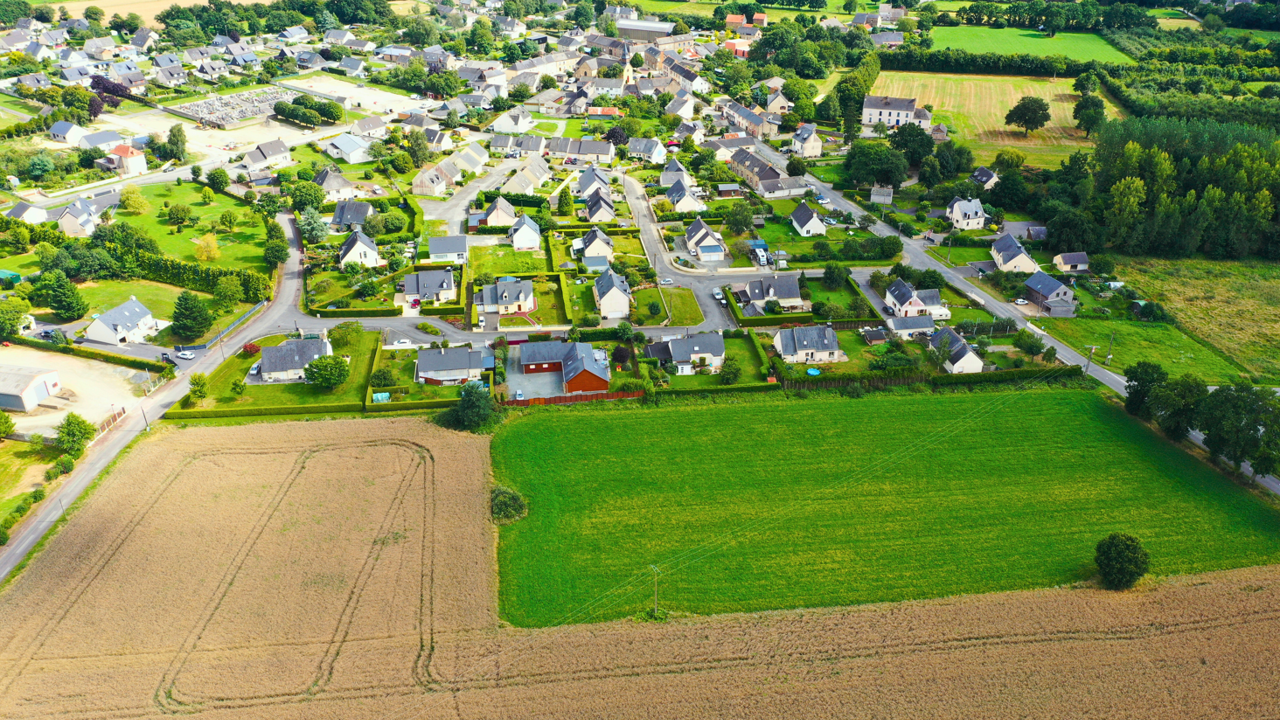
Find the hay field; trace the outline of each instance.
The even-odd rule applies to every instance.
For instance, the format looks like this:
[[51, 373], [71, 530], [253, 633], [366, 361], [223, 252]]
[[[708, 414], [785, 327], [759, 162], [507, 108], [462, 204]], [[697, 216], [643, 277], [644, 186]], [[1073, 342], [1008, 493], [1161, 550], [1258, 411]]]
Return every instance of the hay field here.
[[1117, 275], [1131, 285], [1144, 297], [1159, 301], [1189, 330], [1210, 343], [1257, 375], [1280, 383], [1280, 276], [1280, 264], [1257, 261], [1234, 262], [1193, 259], [1169, 260], [1118, 257]]
[[164, 718], [177, 713], [213, 719], [399, 720], [475, 718], [863, 718], [878, 717], [992, 718], [1258, 716], [1271, 709], [1280, 668], [1262, 661], [1280, 641], [1280, 566], [1168, 579], [1122, 595], [1082, 587], [842, 609], [676, 619], [664, 625], [617, 622], [537, 631], [500, 627], [494, 611], [494, 535], [486, 521], [486, 440], [439, 430], [416, 418], [169, 429], [135, 447], [29, 569], [0, 595], [0, 716], [7, 718]]
[[[1029, 165], [1054, 169], [1074, 151], [1092, 149], [1093, 143], [1076, 126], [1071, 114], [1079, 96], [1074, 93], [1071, 78], [1058, 79], [1002, 76], [984, 76], [905, 72], [881, 72], [873, 89], [873, 94], [917, 99], [919, 105], [932, 104], [935, 122], [941, 122], [954, 130], [953, 138], [973, 148], [977, 161], [984, 163], [992, 161], [998, 151], [1006, 147], [1014, 147], [1027, 154]], [[1027, 95], [1042, 97], [1050, 103], [1051, 119], [1047, 126], [1025, 137], [1022, 130], [1004, 124], [1004, 117], [1020, 98]], [[1108, 118], [1123, 117], [1122, 112], [1104, 95]]]

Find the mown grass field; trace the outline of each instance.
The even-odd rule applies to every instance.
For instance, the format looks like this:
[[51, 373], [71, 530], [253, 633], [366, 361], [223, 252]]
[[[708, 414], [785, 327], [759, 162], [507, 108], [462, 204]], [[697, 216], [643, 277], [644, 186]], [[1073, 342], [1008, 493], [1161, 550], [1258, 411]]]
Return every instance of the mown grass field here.
[[[873, 90], [874, 94], [917, 99], [918, 105], [933, 105], [934, 121], [945, 124], [954, 131], [952, 137], [972, 148], [979, 163], [989, 163], [1001, 149], [1012, 146], [1027, 154], [1027, 164], [1054, 169], [1073, 152], [1092, 147], [1092, 143], [1076, 126], [1071, 114], [1078, 98], [1071, 87], [1073, 80], [1069, 78], [1043, 78], [895, 72], [881, 72]], [[1024, 95], [1044, 98], [1050, 104], [1051, 120], [1047, 126], [1026, 136], [1021, 129], [1003, 124], [1005, 115]], [[1109, 117], [1120, 117], [1122, 112], [1104, 96]]]
[[[260, 218], [250, 210], [247, 204], [222, 194], [216, 194], [212, 203], [205, 203], [201, 197], [201, 186], [190, 182], [182, 185], [160, 184], [142, 186], [141, 191], [151, 205], [150, 213], [139, 215], [121, 209], [116, 215], [119, 219], [141, 229], [157, 241], [162, 252], [189, 262], [199, 262], [195, 256], [196, 242], [202, 235], [212, 232], [216, 238], [221, 252], [221, 257], [209, 264], [222, 267], [247, 269], [269, 274], [271, 270], [262, 258], [266, 235]], [[200, 218], [195, 228], [187, 226], [179, 230], [165, 217], [159, 217], [166, 200], [172, 205], [185, 204], [191, 208], [193, 218]], [[240, 218], [233, 232], [226, 232], [221, 229], [209, 230], [209, 223], [216, 223], [225, 210], [233, 210]]]
[[[651, 563], [661, 567], [660, 605], [673, 611], [704, 614], [852, 604], [1053, 586], [1092, 577], [1094, 546], [1107, 533], [1124, 530], [1140, 537], [1150, 552], [1153, 574], [1179, 574], [1280, 561], [1280, 513], [1221, 477], [1096, 395], [1077, 390], [980, 395], [903, 395], [760, 402], [689, 407], [559, 409], [514, 419], [498, 432], [491, 446], [495, 480], [523, 492], [530, 506], [527, 518], [500, 530], [500, 615], [517, 626], [546, 626], [574, 613], [573, 622], [599, 621], [631, 615], [652, 602]], [[566, 451], [565, 438], [590, 436], [589, 449]], [[677, 428], [682, 442], [655, 443], [651, 438]], [[909, 418], [910, 437], [884, 418]], [[608, 594], [624, 584], [627, 594]]]
[[[710, 17], [721, 3], [700, 1], [686, 2], [682, 0], [637, 0], [636, 4], [644, 10], [652, 14], [671, 13]], [[798, 15], [810, 15], [816, 18], [823, 17], [833, 17], [848, 21], [852, 16], [842, 11], [842, 7], [833, 3], [822, 11], [805, 11], [775, 7], [766, 7], [764, 10], [772, 22], [784, 18], [793, 18]], [[875, 6], [867, 3], [860, 3], [863, 12], [869, 7], [873, 10]]]
[[1226, 361], [1173, 326], [1159, 323], [1149, 323], [1132, 320], [1060, 319], [1041, 318], [1032, 321], [1044, 327], [1050, 334], [1087, 355], [1087, 345], [1100, 345], [1095, 354], [1095, 363], [1105, 357], [1113, 332], [1115, 340], [1111, 369], [1121, 373], [1125, 367], [1140, 361], [1158, 362], [1172, 375], [1195, 373], [1211, 384], [1230, 383], [1242, 373]]
[[953, 27], [935, 27], [932, 31], [935, 49], [955, 48], [975, 53], [1026, 54], [1039, 56], [1062, 55], [1075, 60], [1130, 64], [1133, 60], [1100, 36], [1092, 33], [1062, 32], [1051, 38], [1031, 28], [1010, 28], [998, 29], [985, 26], [966, 26]]

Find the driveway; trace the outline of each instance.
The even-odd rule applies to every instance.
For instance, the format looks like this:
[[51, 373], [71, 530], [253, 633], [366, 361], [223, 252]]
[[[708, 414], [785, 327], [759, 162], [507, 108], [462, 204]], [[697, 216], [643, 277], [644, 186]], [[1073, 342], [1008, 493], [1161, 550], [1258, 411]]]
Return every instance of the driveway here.
[[564, 394], [562, 376], [561, 372], [529, 373], [524, 373], [520, 361], [520, 346], [512, 346], [508, 357], [506, 383], [508, 387], [508, 394], [509, 398], [515, 398], [517, 391], [522, 391], [525, 399], [558, 396]]

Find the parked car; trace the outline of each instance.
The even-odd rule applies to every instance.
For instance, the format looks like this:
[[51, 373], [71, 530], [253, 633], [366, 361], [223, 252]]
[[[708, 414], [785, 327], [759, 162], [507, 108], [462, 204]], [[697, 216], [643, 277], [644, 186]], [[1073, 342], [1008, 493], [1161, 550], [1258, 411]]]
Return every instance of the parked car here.
[[256, 375], [260, 373], [261, 362], [257, 362], [252, 365], [249, 371], [251, 375]]
[[1018, 298], [1014, 300], [1014, 304], [1021, 306], [1029, 304], [1027, 300], [1022, 298]]
[[410, 306], [412, 308], [419, 308], [421, 303], [420, 299], [415, 299], [411, 301]]
[[522, 390], [517, 390], [516, 392], [515, 399], [518, 400], [523, 400], [524, 398], [524, 394]]
[[482, 331], [485, 327], [485, 315], [480, 315], [478, 321], [478, 326]]
[[893, 310], [888, 306], [886, 305], [881, 307], [883, 312], [886, 316], [894, 316], [895, 314]]
[[172, 365], [176, 367], [177, 365], [176, 361], [171, 357], [169, 353], [165, 352], [166, 353], [161, 353], [161, 358], [162, 362]]
[[177, 358], [185, 360], [192, 360], [195, 358], [195, 354], [190, 351], [181, 351], [176, 354]]
[[664, 278], [660, 281], [660, 285], [667, 286], [673, 285], [674, 283], [673, 278]]
[[394, 346], [403, 347], [408, 346], [412, 346], [413, 344], [412, 340], [405, 338], [401, 338], [393, 343]]
[[712, 293], [713, 298], [720, 303], [722, 307], [727, 307], [727, 300], [723, 293], [720, 289], [715, 289]]
[[824, 205], [829, 205], [832, 201], [824, 196], [819, 196], [815, 199], [821, 204]]

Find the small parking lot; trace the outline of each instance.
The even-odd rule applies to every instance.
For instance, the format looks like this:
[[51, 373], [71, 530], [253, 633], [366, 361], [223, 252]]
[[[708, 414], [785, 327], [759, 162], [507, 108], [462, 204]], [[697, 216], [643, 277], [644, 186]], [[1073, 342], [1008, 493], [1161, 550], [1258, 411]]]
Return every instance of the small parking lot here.
[[507, 371], [506, 382], [509, 391], [508, 396], [515, 399], [517, 391], [522, 391], [524, 399], [559, 396], [564, 394], [562, 376], [560, 372], [553, 372], [525, 374], [520, 363], [520, 346], [512, 346], [507, 363]]

